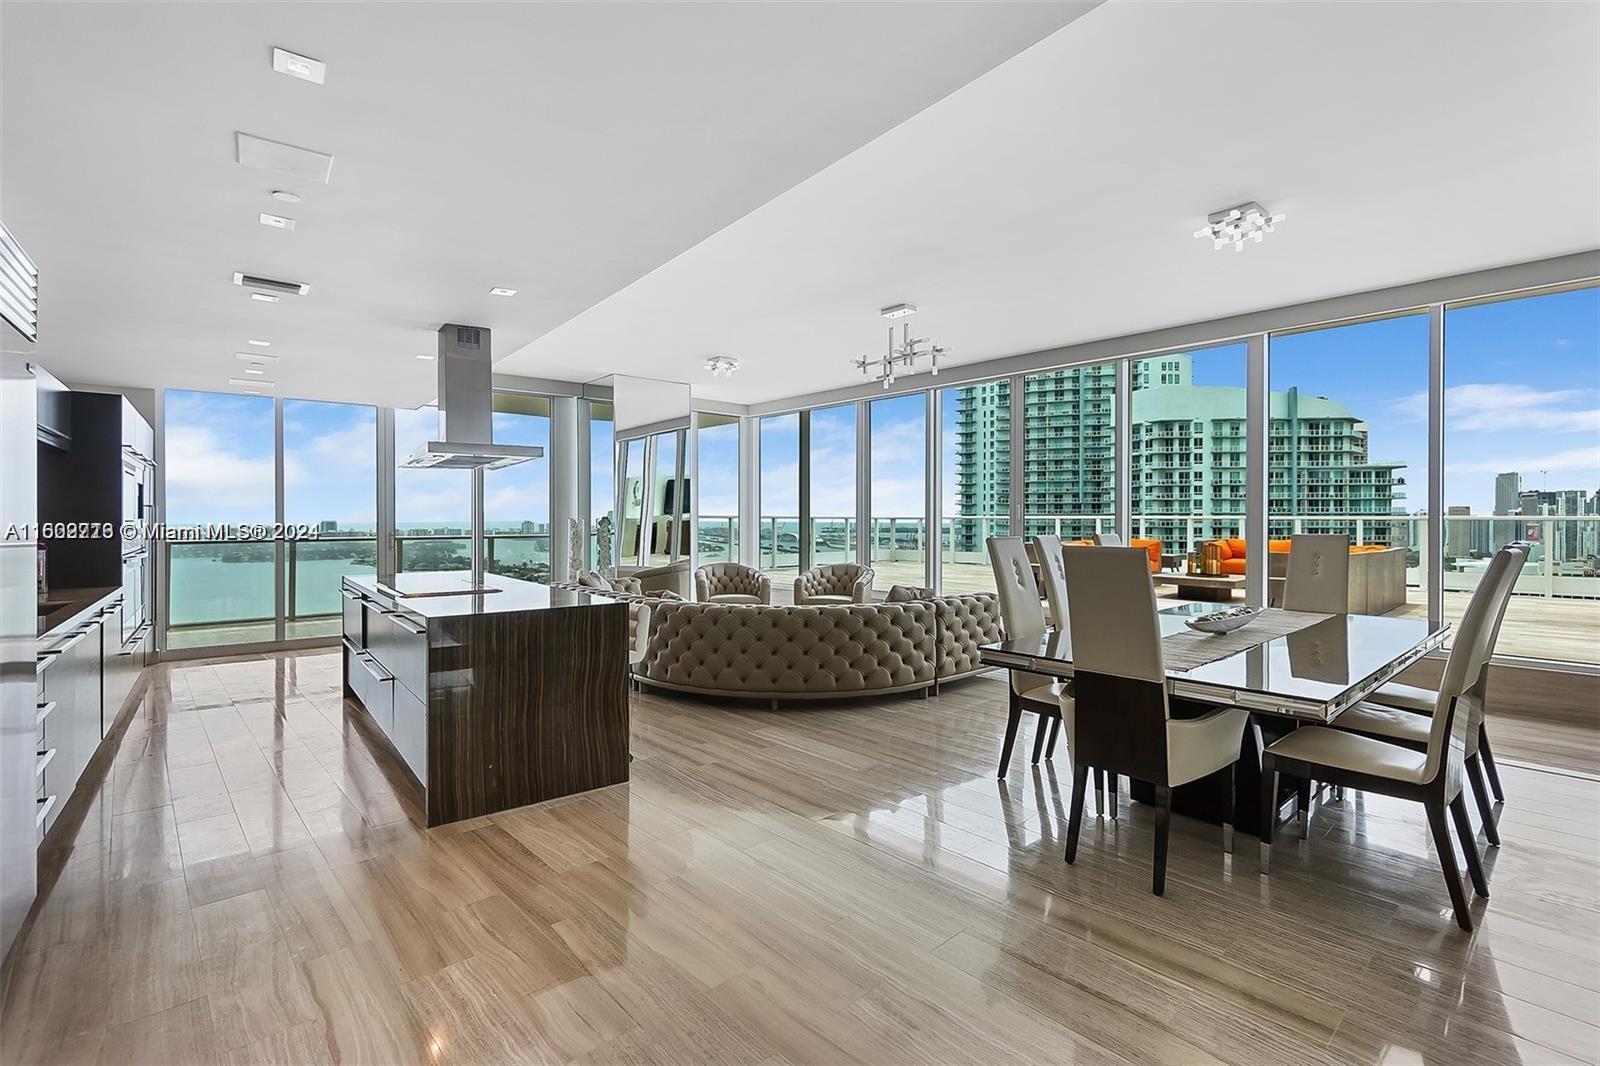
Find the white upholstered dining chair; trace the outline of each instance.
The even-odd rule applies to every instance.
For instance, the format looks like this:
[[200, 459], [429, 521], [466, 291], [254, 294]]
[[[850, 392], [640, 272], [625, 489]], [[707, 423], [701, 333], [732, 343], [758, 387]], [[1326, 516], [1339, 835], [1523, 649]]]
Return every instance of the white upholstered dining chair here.
[[1064, 556], [1071, 619], [1075, 706], [1068, 744], [1075, 768], [1065, 859], [1074, 862], [1089, 766], [1153, 784], [1156, 810], [1152, 891], [1163, 895], [1172, 789], [1226, 769], [1223, 835], [1224, 849], [1232, 850], [1233, 768], [1238, 759], [1249, 712], [1241, 708], [1221, 708], [1192, 719], [1171, 718], [1154, 588], [1149, 575], [1147, 552], [1137, 548], [1081, 547]]
[[1295, 534], [1291, 539], [1282, 603], [1284, 610], [1317, 613], [1346, 614], [1349, 607], [1349, 538], [1344, 534]]
[[[1067, 599], [1061, 543], [1059, 537], [1054, 535], [1041, 535], [1033, 537], [1028, 546], [1039, 575], [1049, 625], [1060, 632], [1066, 630], [1069, 624], [1066, 605]], [[1058, 717], [1053, 719], [1039, 718], [1039, 728], [1036, 732], [1032, 762], [1039, 762], [1046, 738], [1044, 726], [1048, 725], [1048, 743], [1042, 753], [1046, 759], [1053, 757], [1063, 719]], [[1102, 782], [1097, 778], [1098, 795], [1103, 793]], [[1104, 810], [1103, 804], [1096, 809]]]
[[[1004, 635], [1007, 640], [1037, 637], [1047, 628], [1039, 590], [1022, 537], [989, 537], [986, 542], [1000, 605]], [[1022, 711], [1027, 710], [1039, 716], [1040, 736], [1047, 725], [1063, 716], [1063, 696], [1069, 705], [1071, 698], [1057, 679], [1024, 671], [1009, 671], [1008, 721], [997, 776], [1006, 776]], [[1037, 762], [1039, 745], [1036, 740], [1034, 757]]]

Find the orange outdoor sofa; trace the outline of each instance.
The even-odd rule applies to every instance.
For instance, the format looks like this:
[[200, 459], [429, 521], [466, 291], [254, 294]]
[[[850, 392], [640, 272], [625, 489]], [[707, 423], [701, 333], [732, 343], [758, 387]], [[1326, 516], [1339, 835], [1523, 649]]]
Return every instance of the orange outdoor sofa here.
[[[1216, 546], [1221, 560], [1221, 570], [1223, 574], [1242, 575], [1246, 574], [1247, 549], [1245, 540], [1237, 538], [1228, 538], [1207, 542], [1207, 546]], [[1270, 554], [1287, 554], [1290, 550], [1291, 539], [1273, 539], [1268, 542]], [[1351, 545], [1349, 550], [1351, 554], [1378, 552], [1387, 550], [1383, 545]]]
[[[1162, 541], [1157, 539], [1133, 538], [1129, 543], [1130, 547], [1143, 549], [1147, 552], [1149, 559], [1149, 569], [1151, 573], [1157, 573], [1161, 570]], [[1095, 543], [1091, 538], [1073, 541], [1065, 542], [1064, 547], [1077, 546], [1091, 546]]]

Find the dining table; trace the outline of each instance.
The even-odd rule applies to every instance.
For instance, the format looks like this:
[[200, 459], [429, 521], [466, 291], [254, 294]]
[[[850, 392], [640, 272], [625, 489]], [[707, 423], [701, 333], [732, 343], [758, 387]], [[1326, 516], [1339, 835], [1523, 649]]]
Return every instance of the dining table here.
[[[1190, 619], [1230, 609], [1228, 604], [1185, 602], [1157, 612], [1172, 717], [1198, 716], [1222, 705], [1250, 710], [1253, 728], [1246, 729], [1239, 763], [1234, 772], [1236, 829], [1256, 834], [1261, 746], [1301, 725], [1327, 725], [1419, 660], [1442, 647], [1450, 630], [1447, 623], [1422, 618], [1343, 614], [1291, 617], [1297, 613], [1271, 609], [1231, 634], [1197, 635], [1187, 624]], [[1066, 679], [1074, 676], [1070, 629], [1051, 627], [1036, 635], [998, 641], [980, 647], [981, 661], [990, 666]], [[1223, 774], [1174, 789], [1173, 810], [1220, 822]], [[1133, 799], [1148, 799], [1154, 789], [1147, 783], [1133, 782]], [[1079, 707], [1076, 713], [1115, 713], [1109, 709]]]

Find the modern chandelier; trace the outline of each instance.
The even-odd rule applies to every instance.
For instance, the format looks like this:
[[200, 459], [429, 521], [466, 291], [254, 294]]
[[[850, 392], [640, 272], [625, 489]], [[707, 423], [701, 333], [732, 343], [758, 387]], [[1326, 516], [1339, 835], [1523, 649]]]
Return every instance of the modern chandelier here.
[[1220, 250], [1231, 244], [1236, 252], [1243, 252], [1246, 241], [1260, 243], [1266, 234], [1274, 232], [1276, 224], [1286, 220], [1284, 213], [1270, 214], [1258, 203], [1253, 201], [1210, 214], [1206, 226], [1193, 234], [1197, 238], [1212, 239], [1214, 250]]
[[915, 304], [902, 303], [880, 309], [880, 316], [889, 320], [888, 353], [884, 356], [876, 358], [863, 355], [852, 363], [870, 379], [880, 381], [885, 390], [891, 387], [900, 373], [914, 372], [917, 361], [924, 358], [929, 360], [931, 374], [936, 376], [939, 372], [938, 357], [948, 352], [946, 348], [932, 344], [928, 338], [910, 338], [909, 323], [902, 321], [900, 339], [896, 344], [894, 320], [908, 318], [916, 312]]
[[704, 369], [710, 372], [717, 378], [729, 378], [740, 369], [740, 363], [738, 359], [721, 354], [709, 357], [704, 364]]

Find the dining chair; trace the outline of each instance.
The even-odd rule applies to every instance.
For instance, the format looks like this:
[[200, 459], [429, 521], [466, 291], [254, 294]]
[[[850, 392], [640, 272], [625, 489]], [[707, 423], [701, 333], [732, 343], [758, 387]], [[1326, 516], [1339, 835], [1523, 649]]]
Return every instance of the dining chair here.
[[[1474, 687], [1476, 695], [1465, 702], [1469, 718], [1463, 756], [1463, 768], [1475, 799], [1488, 845], [1498, 847], [1500, 840], [1481, 763], [1484, 709], [1483, 697], [1487, 690], [1487, 674], [1502, 619], [1526, 554], [1520, 547], [1509, 546], [1496, 553], [1474, 593], [1473, 600], [1486, 599], [1485, 610], [1490, 634]], [[1417, 688], [1410, 697], [1414, 707], [1385, 705], [1380, 702], [1363, 703], [1344, 712], [1332, 723], [1335, 728], [1425, 751], [1429, 742], [1433, 715], [1437, 713], [1438, 692]], [[1374, 696], [1375, 701], [1384, 694], [1381, 687]], [[1415, 709], [1415, 702], [1423, 702], [1421, 709]]]
[[1153, 582], [1149, 578], [1148, 555], [1142, 548], [1076, 547], [1064, 557], [1071, 623], [1075, 702], [1068, 741], [1074, 772], [1065, 860], [1074, 863], [1089, 767], [1151, 783], [1155, 790], [1155, 834], [1152, 891], [1158, 896], [1164, 893], [1172, 788], [1228, 770], [1223, 808], [1223, 846], [1232, 850], [1233, 771], [1250, 714], [1242, 708], [1220, 708], [1196, 718], [1176, 719], [1171, 716]]
[[1123, 539], [1117, 533], [1096, 533], [1093, 538], [1095, 545], [1105, 547], [1124, 547]]
[[[1037, 535], [1029, 543], [1029, 549], [1037, 569], [1044, 597], [1048, 624], [1057, 631], [1067, 631], [1068, 621], [1066, 605], [1067, 598], [1060, 537], [1054, 535]], [[1048, 745], [1044, 750], [1044, 758], [1052, 758], [1063, 719], [1057, 717], [1052, 719], [1041, 718], [1036, 736], [1032, 761], [1036, 763], [1040, 761], [1041, 743], [1046, 739], [1044, 726], [1048, 725]]]
[[[989, 537], [986, 541], [998, 595], [1005, 638], [1011, 640], [1039, 636], [1047, 627], [1039, 590], [1022, 537]], [[1008, 721], [997, 776], [1006, 776], [1021, 715], [1025, 709], [1039, 715], [1041, 732], [1050, 720], [1059, 719], [1071, 704], [1071, 698], [1059, 680], [1025, 671], [1009, 671]], [[1039, 745], [1036, 739], [1035, 762], [1038, 757]], [[1072, 743], [1069, 729], [1068, 744]]]
[[1455, 826], [1475, 893], [1488, 899], [1488, 886], [1466, 810], [1463, 788], [1464, 754], [1475, 714], [1482, 703], [1484, 670], [1493, 631], [1493, 591], [1473, 596], [1458, 627], [1436, 697], [1425, 750], [1419, 751], [1401, 744], [1327, 726], [1303, 726], [1272, 743], [1262, 752], [1260, 806], [1261, 823], [1260, 874], [1268, 876], [1277, 813], [1278, 775], [1282, 773], [1421, 803], [1425, 810], [1458, 925], [1469, 932], [1473, 927], [1446, 819], [1447, 808]]
[[1349, 607], [1349, 537], [1344, 534], [1296, 534], [1291, 537], [1282, 606], [1284, 610], [1315, 613], [1346, 614]]

